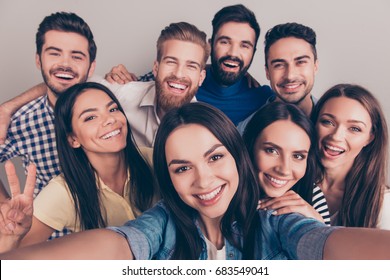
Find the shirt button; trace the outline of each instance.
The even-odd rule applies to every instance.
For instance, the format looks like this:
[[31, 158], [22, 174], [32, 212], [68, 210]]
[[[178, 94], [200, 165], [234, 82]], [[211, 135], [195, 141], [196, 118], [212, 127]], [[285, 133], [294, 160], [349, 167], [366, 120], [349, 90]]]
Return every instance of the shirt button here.
[[228, 254], [229, 258], [231, 258], [235, 255], [231, 252]]

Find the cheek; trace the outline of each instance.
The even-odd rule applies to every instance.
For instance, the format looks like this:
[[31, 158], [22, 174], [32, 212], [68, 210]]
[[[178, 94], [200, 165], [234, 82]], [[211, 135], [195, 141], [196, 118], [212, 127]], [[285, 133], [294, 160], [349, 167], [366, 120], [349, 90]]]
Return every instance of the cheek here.
[[307, 166], [307, 165], [306, 161], [305, 163], [300, 163], [295, 165], [294, 168], [293, 173], [294, 171], [294, 176], [297, 181], [301, 179], [305, 174]]

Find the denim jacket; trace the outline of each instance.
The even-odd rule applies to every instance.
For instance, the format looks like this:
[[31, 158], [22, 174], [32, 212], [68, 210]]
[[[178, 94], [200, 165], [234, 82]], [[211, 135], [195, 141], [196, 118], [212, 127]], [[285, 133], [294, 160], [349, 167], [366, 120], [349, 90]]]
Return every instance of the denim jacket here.
[[[327, 238], [336, 227], [329, 227], [315, 219], [307, 218], [299, 214], [290, 214], [277, 216], [272, 215], [272, 211], [267, 211], [259, 210], [258, 215], [260, 222], [260, 228], [254, 244], [255, 248], [255, 259], [322, 259], [322, 255], [325, 242]], [[145, 212], [137, 219], [129, 221], [124, 225], [120, 227], [110, 227], [109, 229], [113, 230], [123, 235], [127, 239], [135, 258], [139, 260], [150, 259], [171, 259], [173, 254], [176, 240], [176, 228], [172, 216], [161, 201], [151, 209]], [[240, 250], [236, 248], [225, 239], [226, 258], [238, 260], [243, 258]], [[199, 234], [203, 241], [203, 247], [199, 259], [203, 260], [207, 259], [207, 249], [203, 234], [197, 221], [195, 221]], [[232, 223], [232, 231], [237, 239], [242, 242], [242, 237], [236, 223]]]

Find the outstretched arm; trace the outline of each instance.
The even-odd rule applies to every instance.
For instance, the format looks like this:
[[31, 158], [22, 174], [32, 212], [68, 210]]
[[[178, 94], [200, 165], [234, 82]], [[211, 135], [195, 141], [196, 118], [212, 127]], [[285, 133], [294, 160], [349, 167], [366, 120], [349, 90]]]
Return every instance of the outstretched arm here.
[[334, 231], [328, 238], [325, 244], [323, 259], [364, 259], [362, 260], [375, 259], [377, 260], [382, 259], [390, 260], [390, 231], [385, 230], [362, 228], [341, 228]]
[[0, 105], [0, 144], [4, 144], [12, 115], [20, 108], [24, 105], [33, 100], [45, 94], [47, 90], [46, 84], [42, 83], [29, 89], [21, 94], [6, 102]]
[[28, 173], [25, 188], [23, 193], [21, 193], [19, 181], [14, 166], [10, 160], [5, 165], [5, 169], [10, 187], [11, 195], [11, 199], [3, 202], [0, 206], [0, 252], [4, 252], [17, 247], [22, 239], [30, 229], [32, 221], [33, 205], [33, 195], [36, 177], [36, 167], [32, 163], [28, 168]]
[[53, 240], [49, 242], [45, 242], [22, 248], [10, 251], [4, 254], [0, 254], [0, 259], [51, 259], [55, 260], [64, 259], [87, 259], [91, 260], [104, 259], [134, 259], [126, 238], [115, 232], [107, 229], [94, 229], [72, 234]]
[[313, 206], [308, 203], [298, 194], [291, 190], [280, 196], [281, 197], [264, 199], [260, 200], [258, 205], [258, 209], [271, 209], [276, 210], [272, 213], [275, 215], [281, 215], [289, 213], [299, 213], [307, 217], [313, 218], [319, 220], [320, 222], [324, 222], [324, 220], [320, 214], [313, 208]]

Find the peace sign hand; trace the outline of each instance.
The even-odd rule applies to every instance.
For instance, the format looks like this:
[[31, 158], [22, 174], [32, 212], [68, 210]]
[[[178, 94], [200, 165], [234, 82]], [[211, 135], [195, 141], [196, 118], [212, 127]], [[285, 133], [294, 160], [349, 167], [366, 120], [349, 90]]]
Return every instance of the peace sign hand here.
[[27, 169], [28, 173], [23, 194], [21, 191], [19, 182], [14, 165], [8, 160], [5, 164], [5, 169], [11, 193], [11, 199], [4, 201], [0, 206], [0, 251], [4, 252], [13, 248], [17, 247], [21, 239], [26, 235], [30, 228], [32, 223], [33, 207], [33, 195], [36, 178], [36, 168], [34, 164], [30, 164]]

